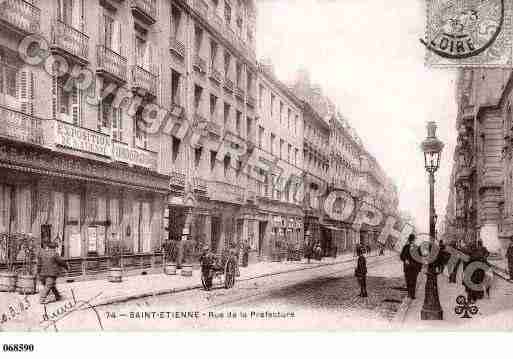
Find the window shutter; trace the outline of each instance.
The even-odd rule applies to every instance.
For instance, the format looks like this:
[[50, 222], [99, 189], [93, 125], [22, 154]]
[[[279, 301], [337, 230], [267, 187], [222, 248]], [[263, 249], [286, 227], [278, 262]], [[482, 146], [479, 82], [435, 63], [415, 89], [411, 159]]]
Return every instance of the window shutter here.
[[101, 45], [105, 46], [106, 28], [105, 15], [104, 13], [100, 13], [98, 25], [99, 27], [99, 35], [100, 33], [99, 40], [99, 45]]
[[120, 22], [116, 20], [115, 25], [115, 31], [114, 29], [115, 35], [115, 42], [116, 50], [119, 54], [123, 56], [122, 45], [121, 25], [121, 23]]
[[72, 107], [71, 109], [73, 124], [78, 125], [80, 125], [81, 121], [81, 93], [76, 86], [73, 86], [72, 91]]
[[17, 85], [19, 88], [19, 97], [21, 109], [21, 112], [31, 115], [33, 114], [33, 97], [34, 87], [33, 72], [26, 70], [20, 70], [19, 73], [19, 85]]
[[59, 100], [58, 93], [58, 82], [57, 84], [58, 79], [57, 76], [53, 76], [52, 79], [52, 115], [53, 119], [55, 119], [59, 116], [57, 116], [59, 108], [59, 103], [58, 98]]

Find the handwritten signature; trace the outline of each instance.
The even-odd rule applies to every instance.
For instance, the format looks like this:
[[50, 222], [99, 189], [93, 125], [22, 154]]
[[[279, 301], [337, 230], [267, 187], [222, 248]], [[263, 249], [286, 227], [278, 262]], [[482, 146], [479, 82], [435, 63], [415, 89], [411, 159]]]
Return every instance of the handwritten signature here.
[[71, 291], [71, 299], [62, 305], [50, 312], [46, 304], [43, 305], [44, 314], [42, 315], [43, 319], [39, 324], [42, 325], [45, 330], [49, 328], [49, 327], [53, 327], [56, 332], [58, 331], [57, 324], [60, 321], [75, 312], [83, 310], [88, 310], [92, 311], [96, 315], [97, 321], [101, 330], [105, 330], [104, 329], [101, 318], [95, 306], [91, 304], [93, 300], [99, 297], [103, 293], [100, 293], [93, 297], [87, 300], [78, 300], [72, 288]]

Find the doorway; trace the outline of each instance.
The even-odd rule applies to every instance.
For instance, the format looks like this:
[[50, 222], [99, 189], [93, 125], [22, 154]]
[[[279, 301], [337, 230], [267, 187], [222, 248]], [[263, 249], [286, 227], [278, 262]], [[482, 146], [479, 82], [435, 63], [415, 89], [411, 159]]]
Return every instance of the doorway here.
[[213, 252], [217, 252], [220, 238], [221, 230], [221, 219], [222, 218], [213, 216], [211, 220], [211, 251]]
[[263, 248], [266, 230], [268, 222], [266, 221], [259, 221], [259, 229], [258, 248], [258, 253], [259, 257], [262, 257], [263, 253]]

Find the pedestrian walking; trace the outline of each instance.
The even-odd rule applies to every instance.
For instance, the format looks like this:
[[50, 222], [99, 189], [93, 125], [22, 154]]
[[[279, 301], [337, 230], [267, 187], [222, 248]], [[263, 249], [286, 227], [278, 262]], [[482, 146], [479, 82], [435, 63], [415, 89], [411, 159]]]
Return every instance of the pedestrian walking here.
[[513, 238], [510, 242], [509, 246], [507, 250], [506, 255], [508, 265], [508, 269], [510, 280], [513, 280]]
[[381, 243], [379, 245], [380, 247], [379, 252], [379, 256], [384, 256], [385, 245]]
[[403, 261], [403, 269], [405, 277], [406, 286], [408, 291], [408, 297], [415, 300], [415, 296], [417, 280], [418, 275], [423, 265], [415, 259], [412, 255], [412, 251], [413, 253], [417, 252], [419, 256], [418, 248], [415, 244], [415, 234], [410, 234], [408, 238], [408, 243], [403, 246], [400, 256], [401, 261]]
[[360, 292], [359, 296], [363, 298], [364, 298], [368, 297], [366, 285], [367, 267], [363, 249], [359, 248], [357, 251], [358, 253], [357, 265], [355, 269], [355, 276], [357, 279], [360, 286]]
[[[456, 279], [459, 268], [459, 267], [462, 263], [460, 256], [457, 256], [457, 258], [452, 267], [448, 266], [448, 271], [450, 272], [449, 277], [449, 283], [456, 283]], [[450, 245], [451, 247], [459, 252], [463, 253], [462, 251], [462, 247], [459, 241], [457, 240], [453, 240]]]
[[68, 271], [70, 270], [69, 265], [63, 258], [56, 253], [57, 243], [51, 242], [46, 244], [44, 248], [39, 253], [37, 259], [37, 273], [43, 286], [40, 292], [40, 303], [45, 304], [49, 303], [47, 296], [51, 291], [55, 297], [55, 301], [59, 301], [62, 297], [56, 286], [56, 281], [60, 273], [60, 269], [64, 268]]

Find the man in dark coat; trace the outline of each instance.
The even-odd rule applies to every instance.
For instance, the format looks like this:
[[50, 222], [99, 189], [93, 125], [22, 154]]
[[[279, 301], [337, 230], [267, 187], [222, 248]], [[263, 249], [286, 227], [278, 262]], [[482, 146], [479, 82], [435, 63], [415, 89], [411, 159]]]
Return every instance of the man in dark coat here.
[[55, 295], [55, 301], [59, 301], [62, 297], [56, 287], [56, 280], [60, 273], [60, 269], [64, 268], [69, 272], [69, 264], [61, 257], [56, 252], [57, 244], [54, 242], [49, 242], [39, 253], [37, 260], [37, 272], [41, 282], [44, 286], [40, 293], [40, 302], [44, 304], [48, 303], [47, 297], [50, 291]]
[[363, 298], [364, 298], [368, 297], [366, 286], [366, 278], [367, 274], [366, 257], [365, 259], [363, 248], [361, 248], [361, 247], [357, 249], [358, 258], [357, 262], [357, 266], [355, 269], [355, 275], [357, 279], [360, 286], [360, 292], [359, 296]]
[[[447, 269], [451, 271], [449, 277], [449, 283], [456, 283], [456, 279], [459, 267], [462, 261], [461, 260], [459, 256], [451, 268], [447, 267], [449, 268]], [[455, 240], [451, 242], [450, 246], [454, 249], [460, 251], [461, 251], [461, 247], [457, 240]]]
[[470, 258], [465, 268], [474, 263], [478, 263], [475, 268], [471, 266], [472, 270], [465, 270], [464, 274], [463, 283], [467, 293], [468, 300], [471, 302], [475, 302], [476, 300], [483, 299], [484, 295], [484, 284], [486, 272], [485, 268], [489, 267], [488, 260], [489, 252], [480, 239], [477, 244], [471, 248], [470, 254]]
[[412, 251], [418, 251], [418, 247], [414, 244], [415, 238], [415, 234], [410, 234], [408, 238], [408, 243], [403, 246], [400, 256], [401, 261], [403, 261], [403, 268], [405, 276], [405, 280], [408, 291], [408, 297], [415, 300], [415, 295], [417, 280], [418, 275], [422, 267], [422, 263], [421, 263], [414, 259], [412, 255]]
[[508, 266], [508, 270], [510, 278], [510, 280], [513, 280], [513, 238], [510, 242], [509, 246], [506, 253], [506, 257]]

